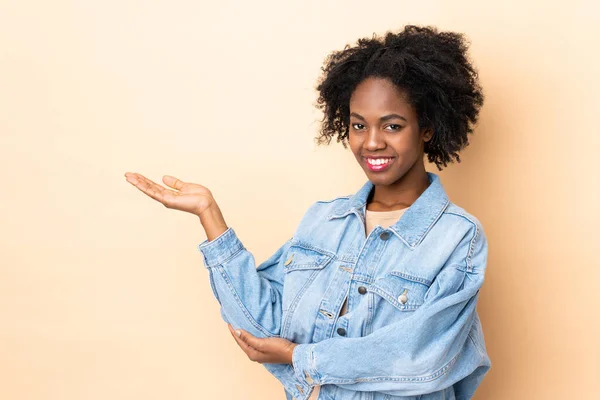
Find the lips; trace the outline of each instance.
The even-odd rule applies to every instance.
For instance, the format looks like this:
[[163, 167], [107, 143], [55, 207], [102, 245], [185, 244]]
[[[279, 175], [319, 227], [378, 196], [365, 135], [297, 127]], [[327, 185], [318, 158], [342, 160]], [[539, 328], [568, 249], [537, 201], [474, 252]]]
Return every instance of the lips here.
[[395, 157], [362, 157], [365, 161], [366, 166], [372, 171], [382, 171], [388, 168], [393, 161]]

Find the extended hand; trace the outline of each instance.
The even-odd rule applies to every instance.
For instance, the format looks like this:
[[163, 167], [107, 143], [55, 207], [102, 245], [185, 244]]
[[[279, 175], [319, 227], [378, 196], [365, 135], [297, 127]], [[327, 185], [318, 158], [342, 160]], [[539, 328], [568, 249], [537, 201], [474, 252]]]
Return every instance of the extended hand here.
[[137, 173], [125, 172], [126, 180], [150, 197], [160, 202], [168, 208], [179, 210], [199, 215], [215, 202], [209, 189], [199, 184], [184, 182], [174, 177], [167, 175], [163, 176], [162, 181], [169, 187], [176, 190], [169, 190]]
[[241, 329], [236, 330], [241, 333], [238, 338], [236, 332], [230, 324], [227, 324], [232, 335], [238, 344], [246, 354], [250, 360], [261, 363], [292, 364], [292, 359], [293, 349], [297, 344], [282, 338], [258, 338]]

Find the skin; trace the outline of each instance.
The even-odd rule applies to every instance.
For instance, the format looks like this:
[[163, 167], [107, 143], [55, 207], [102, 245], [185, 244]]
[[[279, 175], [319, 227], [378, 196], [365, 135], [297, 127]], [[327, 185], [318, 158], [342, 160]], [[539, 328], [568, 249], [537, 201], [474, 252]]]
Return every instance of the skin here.
[[[357, 86], [350, 99], [350, 116], [349, 145], [355, 157], [374, 187], [367, 203], [367, 209], [371, 211], [385, 211], [401, 209], [410, 206], [429, 185], [424, 163], [424, 143], [431, 139], [432, 131], [419, 129], [415, 110], [406, 100], [405, 94], [390, 81], [386, 79], [370, 77], [364, 80]], [[185, 182], [168, 175], [162, 176], [166, 188], [137, 173], [126, 172], [125, 176], [127, 181], [144, 193], [168, 208], [186, 212], [197, 215], [209, 241], [214, 239], [226, 231], [228, 227], [220, 210], [210, 190], [200, 184]], [[231, 335], [250, 360], [259, 363], [277, 363], [292, 364], [293, 350], [297, 344], [282, 338], [259, 338], [242, 329], [235, 329], [227, 323]], [[392, 157], [392, 162], [385, 171], [371, 171], [366, 164], [365, 157]]]
[[[406, 95], [388, 79], [370, 77], [361, 82], [354, 91], [350, 100], [349, 145], [356, 159], [370, 181], [375, 185], [366, 209], [373, 211], [390, 211], [408, 207], [418, 198], [429, 185], [424, 162], [424, 144], [432, 138], [432, 131], [419, 129], [416, 111], [406, 100]], [[391, 164], [383, 171], [373, 171], [369, 169], [365, 157], [392, 157]]]

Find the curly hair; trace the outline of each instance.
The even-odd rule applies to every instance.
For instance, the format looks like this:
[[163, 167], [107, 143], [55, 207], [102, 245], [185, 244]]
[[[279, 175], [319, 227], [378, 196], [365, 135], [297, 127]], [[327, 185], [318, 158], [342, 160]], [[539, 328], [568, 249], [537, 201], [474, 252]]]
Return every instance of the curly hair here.
[[476, 70], [467, 57], [468, 42], [462, 34], [454, 32], [438, 32], [437, 27], [408, 25], [399, 33], [387, 32], [384, 37], [360, 38], [354, 47], [346, 45], [343, 50], [335, 51], [327, 56], [321, 69], [323, 73], [316, 88], [319, 96], [315, 105], [324, 114], [316, 141], [320, 144], [329, 144], [334, 136], [347, 148], [349, 131], [349, 104], [352, 93], [358, 84], [368, 77], [387, 78], [406, 94], [409, 104], [415, 109], [419, 127], [433, 129], [432, 139], [425, 143], [424, 151], [429, 161], [436, 164], [439, 171], [455, 160], [460, 163], [458, 152], [469, 144], [468, 134], [473, 132], [484, 98]]

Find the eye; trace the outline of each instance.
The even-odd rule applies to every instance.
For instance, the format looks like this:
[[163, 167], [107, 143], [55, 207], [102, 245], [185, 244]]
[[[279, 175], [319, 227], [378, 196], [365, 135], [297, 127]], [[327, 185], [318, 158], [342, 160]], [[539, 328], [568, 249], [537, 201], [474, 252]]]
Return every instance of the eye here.
[[354, 130], [360, 130], [364, 128], [364, 125], [359, 123], [355, 123], [351, 125]]
[[395, 124], [391, 124], [387, 126], [386, 129], [389, 128], [393, 131], [397, 131], [401, 129], [402, 127], [401, 125]]

